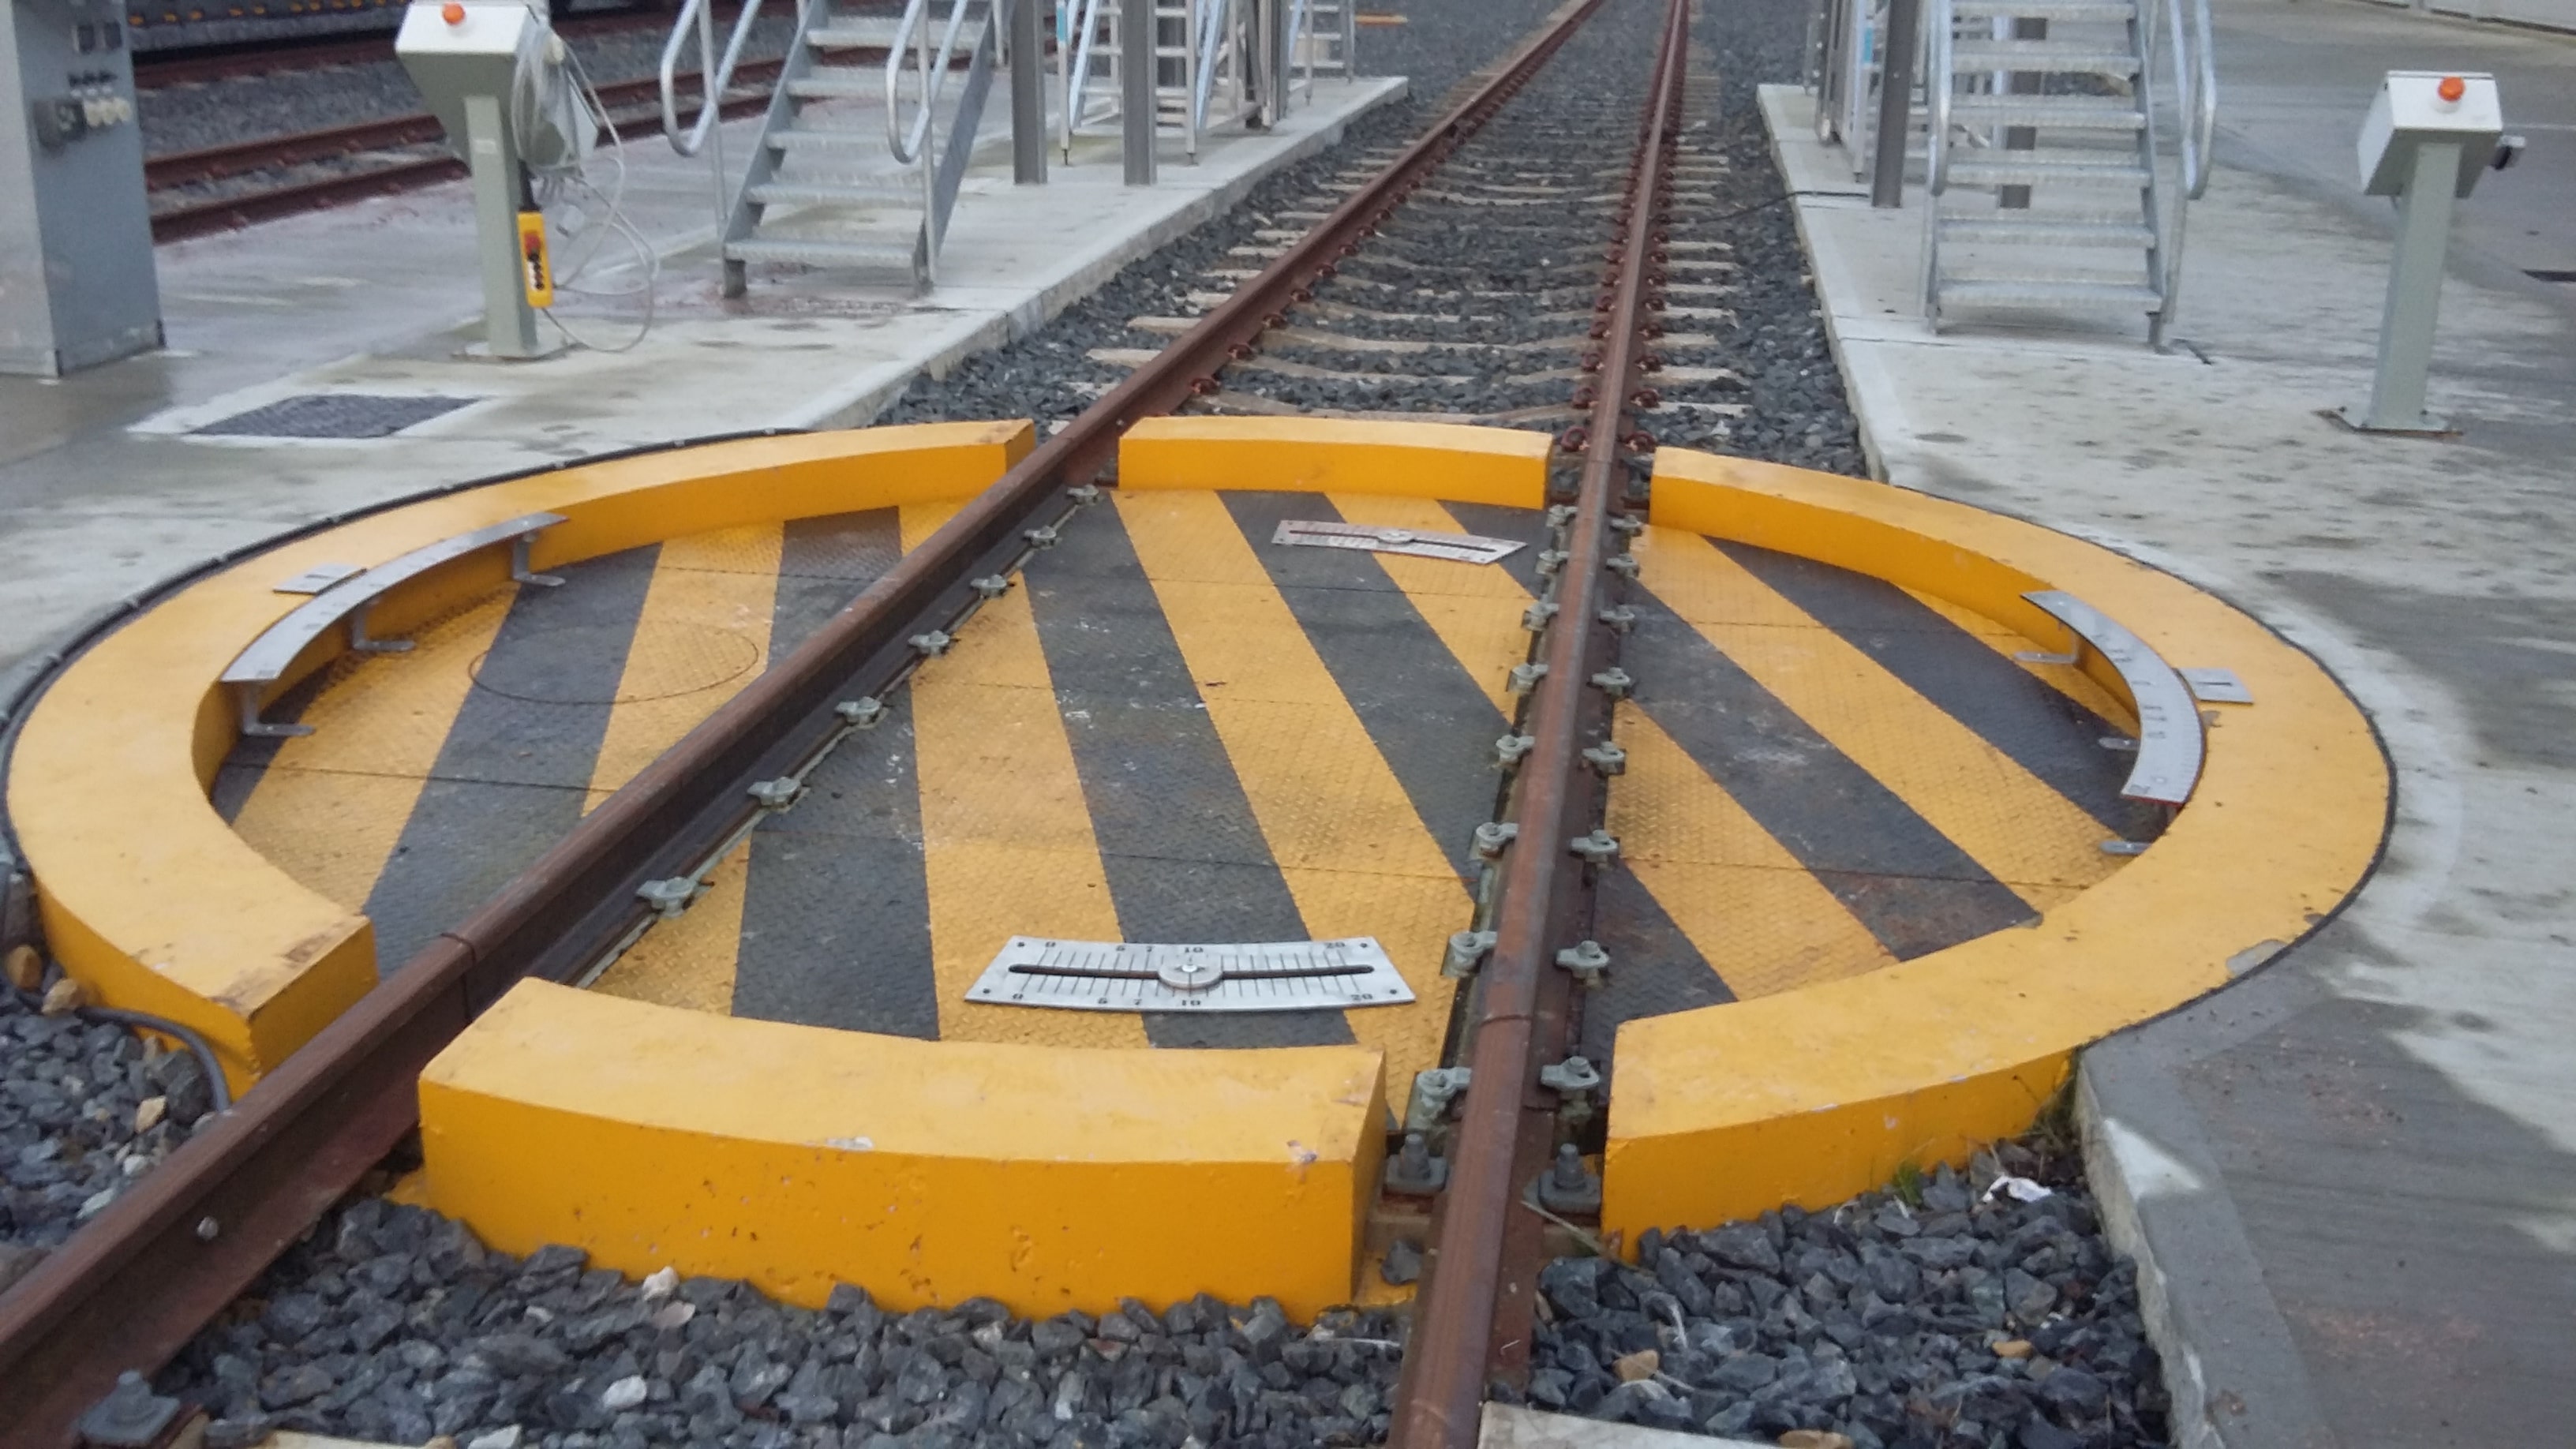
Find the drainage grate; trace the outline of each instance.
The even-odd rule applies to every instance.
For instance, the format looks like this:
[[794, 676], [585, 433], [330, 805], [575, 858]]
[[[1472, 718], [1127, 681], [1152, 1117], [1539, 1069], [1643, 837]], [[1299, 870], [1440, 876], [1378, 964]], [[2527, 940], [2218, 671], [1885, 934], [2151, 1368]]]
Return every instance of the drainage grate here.
[[480, 399], [437, 396], [385, 396], [358, 394], [311, 394], [292, 397], [194, 429], [196, 435], [340, 439], [381, 438], [463, 407]]

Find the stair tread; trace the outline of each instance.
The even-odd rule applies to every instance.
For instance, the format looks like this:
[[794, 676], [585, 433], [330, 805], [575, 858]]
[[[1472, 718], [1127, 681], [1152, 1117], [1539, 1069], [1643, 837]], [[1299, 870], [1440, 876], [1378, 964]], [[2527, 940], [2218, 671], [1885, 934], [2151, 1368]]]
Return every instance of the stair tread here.
[[906, 204], [919, 208], [922, 199], [917, 178], [906, 175], [889, 179], [887, 184], [877, 185], [854, 181], [806, 180], [794, 179], [761, 183], [747, 188], [747, 195], [760, 204], [859, 202]]
[[884, 83], [882, 72], [874, 68], [846, 67], [819, 67], [787, 83], [790, 94], [802, 97], [862, 97], [881, 94]]
[[1952, 52], [1953, 71], [2001, 70], [2031, 72], [2108, 70], [2120, 74], [2134, 73], [2139, 65], [2133, 52], [2107, 45], [2043, 40], [2039, 41], [1981, 41], [1955, 45]]
[[1938, 281], [1939, 299], [1945, 304], [1957, 302], [2045, 305], [2060, 304], [2156, 307], [2162, 300], [2156, 289], [2146, 284], [2047, 278], [2018, 278], [1975, 275], [1959, 276], [1946, 275]]
[[2033, 96], [1991, 95], [1956, 97], [1950, 105], [1954, 120], [1986, 120], [2009, 124], [2097, 129], [2132, 130], [2143, 128], [2144, 118], [2133, 103], [2123, 98], [2064, 98]]
[[1953, 0], [1953, 15], [1963, 18], [2007, 17], [2075, 21], [2101, 21], [2124, 20], [2134, 17], [2136, 7], [2127, 0]]
[[2051, 182], [2115, 183], [2145, 187], [2149, 178], [2146, 168], [2133, 161], [2082, 161], [2050, 159], [1988, 151], [1971, 156], [1952, 155], [1946, 166], [1952, 181], [2040, 184]]
[[851, 48], [884, 48], [891, 45], [899, 30], [899, 20], [867, 17], [846, 17], [808, 29], [805, 38], [809, 46], [828, 49]]
[[840, 128], [792, 128], [767, 134], [763, 139], [767, 144], [782, 149], [809, 148], [844, 148], [872, 144], [881, 150], [886, 146], [886, 138], [882, 129]]
[[729, 260], [798, 261], [828, 265], [868, 265], [887, 264], [910, 270], [914, 250], [911, 244], [898, 241], [868, 242], [823, 238], [755, 237], [726, 243], [723, 252]]
[[2005, 213], [1983, 213], [1971, 215], [1943, 214], [1938, 223], [1944, 238], [2065, 242], [2125, 243], [2142, 247], [2154, 243], [2155, 233], [2140, 221], [2016, 215]]

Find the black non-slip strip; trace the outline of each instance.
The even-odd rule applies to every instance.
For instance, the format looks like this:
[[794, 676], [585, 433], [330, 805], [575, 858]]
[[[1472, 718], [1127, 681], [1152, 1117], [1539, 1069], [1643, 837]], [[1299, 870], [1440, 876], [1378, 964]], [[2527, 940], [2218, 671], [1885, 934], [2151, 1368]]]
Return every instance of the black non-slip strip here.
[[1981, 737], [2112, 831], [2152, 830], [2158, 819], [2155, 808], [2122, 798], [2120, 791], [2134, 757], [2102, 748], [2101, 738], [2126, 734], [2122, 728], [2061, 693], [1944, 616], [1886, 580], [1775, 551], [1719, 541], [1716, 546], [1761, 581], [1878, 663], [1912, 690]]
[[[1023, 575], [1124, 939], [1157, 943], [1288, 941], [1309, 935], [1115, 507], [1100, 507], [1065, 528], [1061, 543], [1033, 559]], [[1146, 1013], [1143, 1022], [1149, 1041], [1163, 1047], [1237, 1047], [1342, 1044], [1355, 1040], [1339, 1010], [1209, 1015]]]
[[1639, 618], [1623, 653], [1639, 706], [1900, 959], [1918, 956], [2030, 918], [2031, 908], [1889, 789], [1842, 753], [1644, 587], [1630, 591]]
[[1443, 505], [1465, 533], [1520, 542], [1523, 546], [1496, 565], [1517, 580], [1534, 598], [1543, 591], [1545, 580], [1538, 571], [1538, 554], [1555, 546], [1543, 510], [1491, 505], [1450, 502]]
[[656, 545], [561, 567], [562, 587], [521, 587], [487, 654], [473, 666], [474, 678], [393, 851], [364, 907], [374, 924], [380, 968], [391, 972], [439, 933], [462, 920], [579, 821], [660, 551]]
[[[930, 936], [914, 728], [909, 690], [897, 693], [877, 727], [848, 740], [808, 777], [808, 794], [795, 810], [769, 817], [752, 836], [732, 1007], [736, 1015], [928, 1039], [939, 1036], [939, 1004]], [[770, 661], [783, 658], [901, 557], [898, 511], [881, 509], [790, 522], [784, 530], [771, 633]]]
[[1616, 1029], [1626, 1021], [1732, 1002], [1737, 997], [1641, 881], [1625, 868], [1603, 872], [1596, 881], [1592, 935], [1611, 961], [1599, 988], [1581, 993], [1580, 1052], [1597, 1065], [1611, 1063]]

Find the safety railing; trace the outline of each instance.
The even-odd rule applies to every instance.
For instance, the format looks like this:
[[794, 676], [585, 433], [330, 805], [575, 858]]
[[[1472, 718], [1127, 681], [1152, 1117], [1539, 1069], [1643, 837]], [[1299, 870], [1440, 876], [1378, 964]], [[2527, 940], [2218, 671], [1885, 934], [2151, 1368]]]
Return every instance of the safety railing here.
[[2177, 97], [2180, 184], [2175, 191], [2161, 254], [2163, 302], [2153, 322], [2151, 339], [2160, 350], [2178, 304], [2188, 203], [2201, 198], [2207, 188], [2216, 121], [2217, 86], [2209, 0], [2157, 0], [2163, 6]]
[[[707, 151], [715, 191], [716, 213], [720, 219], [731, 210], [721, 142], [722, 98], [729, 89], [738, 63], [754, 31], [762, 0], [743, 0], [719, 57], [715, 41], [714, 0], [684, 0], [660, 59], [659, 86], [664, 134], [678, 154], [693, 157]], [[697, 41], [702, 100], [694, 124], [684, 128], [681, 123], [678, 70], [690, 40]]]
[[1925, 195], [1922, 207], [1923, 229], [1921, 292], [1929, 304], [1937, 288], [1941, 209], [1939, 200], [1948, 185], [1948, 149], [1952, 128], [1952, 99], [1955, 91], [1954, 64], [1955, 16], [1951, 0], [1924, 0], [1924, 86], [1926, 109]]
[[[891, 153], [898, 162], [911, 166], [921, 159], [930, 145], [938, 100], [976, 0], [951, 0], [948, 17], [935, 48], [931, 41], [927, 20], [931, 0], [909, 0], [892, 40], [885, 70], [885, 91], [888, 141]], [[907, 124], [903, 111], [904, 78], [908, 60], [918, 70], [918, 109]]]

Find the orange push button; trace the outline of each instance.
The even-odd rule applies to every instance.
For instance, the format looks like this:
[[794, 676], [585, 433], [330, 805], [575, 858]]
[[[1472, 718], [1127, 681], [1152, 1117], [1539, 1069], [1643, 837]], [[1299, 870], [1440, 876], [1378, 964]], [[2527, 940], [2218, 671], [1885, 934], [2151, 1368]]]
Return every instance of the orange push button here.
[[2446, 75], [2437, 84], [2436, 93], [2443, 102], [2456, 103], [2462, 99], [2466, 90], [2464, 78], [2457, 75]]

